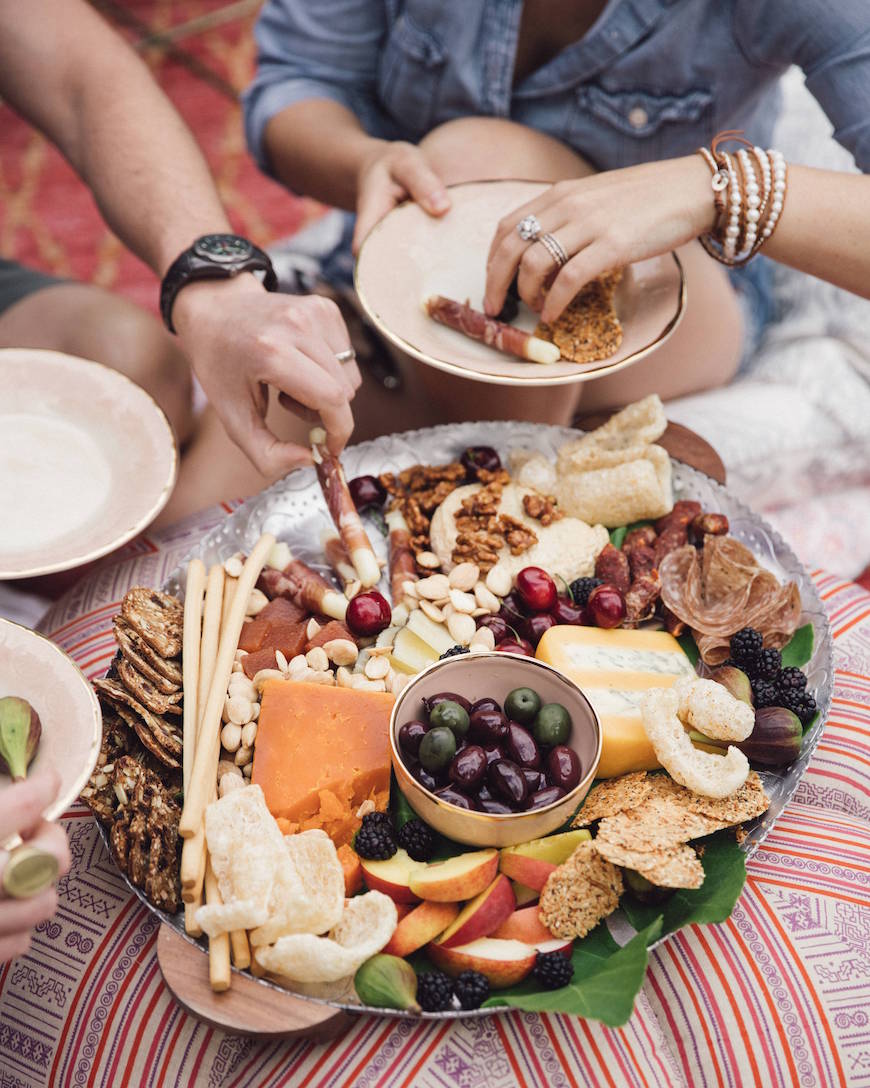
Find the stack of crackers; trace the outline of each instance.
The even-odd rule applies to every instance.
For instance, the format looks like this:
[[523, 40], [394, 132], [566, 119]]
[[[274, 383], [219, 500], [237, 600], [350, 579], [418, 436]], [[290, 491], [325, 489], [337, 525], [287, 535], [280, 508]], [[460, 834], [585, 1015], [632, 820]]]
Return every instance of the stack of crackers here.
[[637, 772], [603, 782], [591, 791], [572, 826], [585, 827], [598, 822], [596, 837], [582, 846], [548, 878], [540, 899], [541, 920], [556, 937], [582, 937], [616, 908], [623, 889], [621, 868], [633, 870], [660, 888], [699, 888], [704, 881], [704, 871], [697, 852], [690, 845], [691, 841], [760, 816], [770, 806], [759, 776], [753, 771], [739, 789], [724, 799], [714, 799], [693, 793], [666, 775]]
[[535, 336], [553, 343], [559, 348], [562, 358], [579, 363], [596, 362], [610, 357], [619, 349], [623, 339], [623, 331], [614, 306], [615, 291], [622, 278], [622, 269], [616, 269], [587, 283], [568, 305], [556, 321], [551, 324], [540, 322], [535, 329]]

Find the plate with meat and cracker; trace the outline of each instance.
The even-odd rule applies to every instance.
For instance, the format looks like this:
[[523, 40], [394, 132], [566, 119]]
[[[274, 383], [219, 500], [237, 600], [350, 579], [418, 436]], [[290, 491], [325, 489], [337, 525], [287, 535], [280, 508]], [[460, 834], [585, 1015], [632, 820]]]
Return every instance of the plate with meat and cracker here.
[[682, 319], [686, 302], [685, 273], [675, 252], [648, 259], [605, 275], [587, 284], [552, 327], [541, 324], [536, 314], [520, 301], [508, 321], [496, 321], [482, 314], [487, 252], [500, 219], [547, 189], [545, 182], [496, 180], [464, 183], [450, 187], [452, 207], [442, 219], [431, 219], [415, 202], [404, 203], [388, 214], [365, 239], [356, 264], [355, 285], [363, 308], [379, 332], [400, 349], [430, 366], [474, 380], [496, 384], [558, 385], [590, 380], [637, 363], [668, 339]]

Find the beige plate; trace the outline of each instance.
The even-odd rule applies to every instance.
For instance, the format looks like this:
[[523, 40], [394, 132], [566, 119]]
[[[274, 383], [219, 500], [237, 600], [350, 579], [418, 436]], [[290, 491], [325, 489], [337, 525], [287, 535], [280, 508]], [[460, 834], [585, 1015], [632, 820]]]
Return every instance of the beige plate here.
[[[8, 620], [0, 619], [0, 697], [17, 696], [28, 700], [39, 715], [42, 727], [41, 739], [29, 773], [52, 766], [62, 778], [58, 797], [45, 814], [46, 819], [56, 819], [76, 800], [94, 768], [100, 747], [102, 732], [101, 711], [94, 691], [76, 664], [56, 645], [42, 636]], [[0, 772], [0, 792], [9, 784], [8, 776]]]
[[135, 536], [154, 519], [170, 496], [177, 470], [176, 445], [167, 419], [148, 394], [122, 375], [96, 363], [53, 351], [13, 349], [0, 351], [0, 531], [0, 580], [29, 577], [77, 567], [112, 551]]
[[[431, 320], [422, 310], [421, 301], [430, 294], [442, 294], [482, 310], [487, 252], [499, 219], [548, 188], [543, 182], [509, 180], [466, 183], [451, 187], [452, 208], [443, 219], [432, 219], [414, 203], [404, 203], [387, 215], [365, 239], [356, 265], [355, 282], [360, 301], [376, 328], [397, 346], [426, 364], [473, 380], [497, 384], [552, 385], [585, 381], [633, 364], [668, 339], [683, 316], [686, 297], [685, 277], [677, 256], [672, 253], [629, 265], [616, 293], [615, 306], [625, 334], [619, 351], [604, 361], [586, 364], [563, 362], [545, 366], [517, 360]], [[532, 332], [538, 317], [522, 304], [515, 325]]]

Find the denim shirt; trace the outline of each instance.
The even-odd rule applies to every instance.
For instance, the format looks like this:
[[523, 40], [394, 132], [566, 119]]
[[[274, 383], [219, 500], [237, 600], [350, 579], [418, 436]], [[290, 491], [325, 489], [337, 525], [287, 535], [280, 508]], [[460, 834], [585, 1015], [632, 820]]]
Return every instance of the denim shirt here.
[[348, 106], [372, 136], [416, 141], [445, 120], [472, 115], [508, 118], [551, 135], [569, 145], [599, 169], [611, 169], [690, 153], [725, 128], [742, 128], [753, 141], [768, 146], [778, 108], [778, 78], [793, 63], [803, 68], [808, 86], [831, 120], [837, 140], [852, 152], [860, 169], [870, 171], [870, 0], [611, 0], [587, 34], [513, 86], [513, 69], [523, 0], [267, 0], [255, 30], [260, 54], [257, 75], [243, 97], [247, 140], [261, 167], [268, 169], [262, 141], [267, 122], [291, 103], [325, 97]]

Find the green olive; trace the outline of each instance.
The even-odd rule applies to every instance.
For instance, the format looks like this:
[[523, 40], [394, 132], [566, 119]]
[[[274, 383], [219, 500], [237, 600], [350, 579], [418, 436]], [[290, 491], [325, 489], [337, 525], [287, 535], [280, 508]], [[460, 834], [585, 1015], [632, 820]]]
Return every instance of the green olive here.
[[428, 771], [433, 774], [446, 768], [452, 761], [456, 753], [456, 739], [453, 732], [445, 726], [432, 728], [426, 732], [421, 742], [419, 750], [419, 759], [422, 766]]
[[521, 724], [526, 725], [531, 724], [541, 707], [541, 698], [532, 688], [523, 687], [512, 690], [506, 697], [504, 704], [504, 711], [508, 718]]
[[469, 730], [470, 720], [467, 711], [457, 703], [451, 700], [447, 700], [438, 704], [432, 711], [429, 718], [430, 726], [434, 728], [445, 727], [451, 731], [458, 740], [465, 737]]
[[570, 736], [572, 728], [571, 718], [565, 707], [560, 704], [553, 703], [541, 706], [535, 717], [532, 731], [535, 740], [541, 745], [546, 747], [564, 745]]

